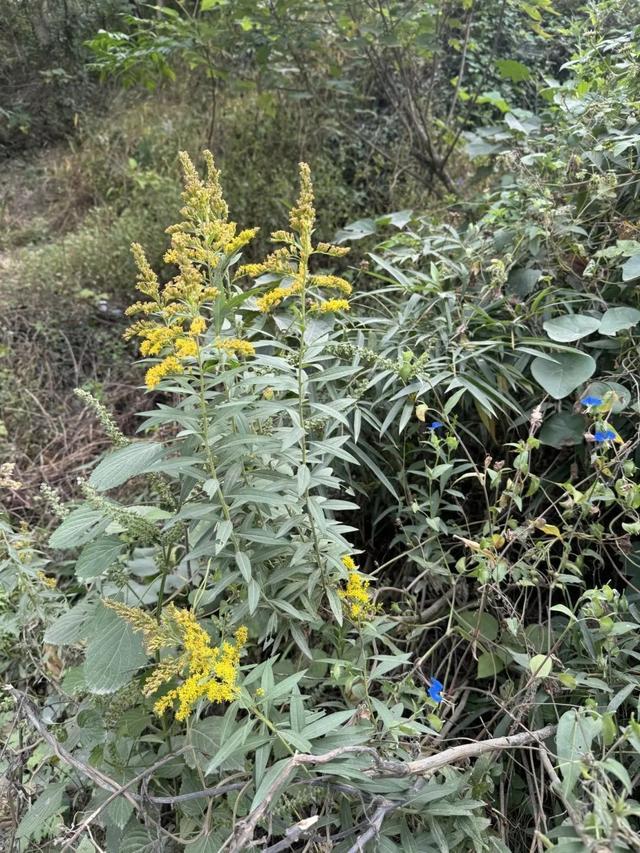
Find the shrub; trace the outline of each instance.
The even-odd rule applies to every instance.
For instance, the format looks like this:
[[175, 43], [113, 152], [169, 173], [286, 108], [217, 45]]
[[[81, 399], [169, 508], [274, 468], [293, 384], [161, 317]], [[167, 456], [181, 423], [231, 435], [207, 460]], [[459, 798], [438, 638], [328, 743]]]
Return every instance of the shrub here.
[[44, 741], [37, 759], [18, 781], [24, 815], [16, 833], [21, 843], [63, 836], [70, 847], [91, 830], [108, 850], [174, 849], [207, 850], [283, 849], [497, 851], [625, 851], [640, 847], [636, 788], [640, 764], [637, 562], [640, 502], [635, 334], [640, 312], [630, 283], [640, 276], [635, 229], [639, 132], [633, 110], [637, 72], [635, 31], [603, 34], [595, 11], [588, 43], [573, 63], [576, 76], [551, 89], [538, 116], [519, 111], [470, 138], [471, 150], [499, 168], [480, 205], [443, 224], [403, 213], [345, 228], [339, 240], [370, 238], [381, 226], [397, 228], [358, 269], [344, 270], [344, 245], [317, 241], [310, 169], [300, 166], [300, 195], [266, 259], [240, 258], [257, 234], [230, 222], [213, 159], [207, 154], [204, 180], [184, 154], [184, 206], [164, 260], [173, 274], [164, 286], [139, 244], [134, 247], [140, 296], [127, 337], [140, 339], [147, 386], [157, 395], [133, 439], [122, 434], [103, 405], [84, 395], [115, 445], [83, 483], [84, 501], [55, 510], [64, 515], [48, 546], [71, 557], [55, 561], [69, 608], [47, 626], [43, 641], [58, 648], [64, 676], [42, 685], [38, 709], [19, 683], [7, 691], [21, 721], [7, 740], [17, 766], [27, 730]]

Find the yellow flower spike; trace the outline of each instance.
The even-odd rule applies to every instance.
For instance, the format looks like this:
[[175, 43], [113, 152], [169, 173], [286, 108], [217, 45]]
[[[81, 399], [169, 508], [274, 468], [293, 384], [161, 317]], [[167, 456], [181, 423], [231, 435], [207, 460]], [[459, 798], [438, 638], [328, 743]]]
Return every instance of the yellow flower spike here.
[[330, 299], [322, 302], [315, 302], [311, 304], [310, 308], [311, 312], [324, 314], [350, 310], [350, 303], [345, 299]]
[[112, 608], [136, 630], [142, 630], [147, 651], [182, 646], [183, 650], [177, 657], [170, 657], [160, 662], [146, 681], [143, 690], [144, 695], [148, 696], [162, 688], [175, 678], [183, 676], [182, 682], [169, 690], [154, 702], [154, 712], [160, 716], [177, 703], [176, 718], [179, 722], [186, 720], [199, 700], [205, 698], [212, 702], [234, 701], [239, 692], [237, 682], [241, 652], [248, 638], [247, 627], [239, 627], [235, 634], [235, 643], [224, 642], [220, 647], [212, 647], [209, 636], [191, 611], [180, 609], [171, 604], [163, 611], [159, 625], [144, 611], [114, 602], [105, 601], [106, 605]]
[[198, 350], [198, 343], [192, 338], [178, 338], [176, 341], [176, 354], [179, 358], [196, 357]]
[[217, 339], [215, 345], [219, 349], [224, 351], [231, 355], [234, 355], [248, 357], [255, 355], [255, 349], [250, 342], [236, 338], [230, 338], [226, 339]]
[[338, 290], [349, 296], [352, 292], [352, 285], [347, 281], [339, 276], [331, 275], [313, 275], [310, 279], [310, 284], [313, 286], [329, 289]]
[[158, 303], [146, 301], [136, 301], [125, 310], [125, 316], [132, 316], [136, 314], [142, 314], [147, 315], [153, 313], [158, 310]]
[[300, 162], [299, 167], [300, 191], [297, 203], [291, 211], [289, 219], [292, 230], [301, 233], [310, 234], [315, 223], [314, 195], [310, 169], [308, 163]]
[[155, 300], [159, 300], [159, 281], [157, 276], [151, 268], [141, 245], [137, 243], [132, 243], [131, 250], [138, 270], [137, 281], [137, 289], [142, 293], [153, 298]]
[[[140, 245], [134, 243], [132, 250], [138, 270], [137, 287], [149, 299], [136, 302], [127, 311], [128, 316], [141, 314], [150, 318], [134, 322], [125, 333], [125, 338], [141, 337], [142, 356], [166, 356], [161, 362], [148, 368], [145, 380], [149, 388], [154, 388], [164, 376], [185, 371], [178, 360], [196, 356], [198, 351], [195, 339], [206, 331], [207, 323], [201, 312], [202, 306], [220, 297], [220, 291], [209, 284], [213, 273], [218, 274], [225, 270], [232, 256], [255, 236], [258, 229], [245, 229], [238, 233], [236, 223], [228, 221], [228, 209], [222, 193], [219, 174], [210, 151], [204, 151], [207, 177], [202, 180], [188, 154], [181, 152], [180, 157], [184, 175], [183, 207], [181, 211], [184, 220], [166, 229], [171, 236], [171, 245], [164, 257], [166, 263], [177, 267], [177, 273], [161, 291], [158, 278], [151, 268]], [[234, 352], [246, 355], [253, 354], [253, 348], [248, 343], [235, 348]]]
[[378, 608], [371, 600], [369, 588], [370, 582], [358, 572], [358, 568], [352, 557], [347, 555], [342, 558], [342, 563], [348, 571], [348, 578], [345, 588], [337, 592], [346, 605], [348, 615], [355, 623], [361, 623], [375, 616]]
[[198, 336], [204, 333], [206, 329], [206, 323], [205, 319], [201, 315], [192, 321], [190, 325], [189, 332], [192, 336]]
[[291, 287], [277, 287], [268, 292], [261, 297], [257, 299], [257, 303], [258, 310], [262, 313], [267, 313], [274, 309], [287, 297], [293, 294]]
[[148, 369], [145, 375], [145, 383], [150, 390], [156, 387], [165, 376], [172, 374], [180, 374], [185, 371], [178, 359], [174, 356], [168, 356], [164, 360]]
[[183, 332], [182, 327], [178, 325], [166, 326], [156, 325], [150, 324], [147, 328], [141, 329], [137, 335], [143, 339], [139, 349], [144, 356], [157, 355], [179, 335]]
[[333, 257], [344, 257], [349, 253], [350, 249], [349, 247], [342, 247], [327, 243], [321, 242], [317, 244], [315, 251], [320, 254], [324, 254]]

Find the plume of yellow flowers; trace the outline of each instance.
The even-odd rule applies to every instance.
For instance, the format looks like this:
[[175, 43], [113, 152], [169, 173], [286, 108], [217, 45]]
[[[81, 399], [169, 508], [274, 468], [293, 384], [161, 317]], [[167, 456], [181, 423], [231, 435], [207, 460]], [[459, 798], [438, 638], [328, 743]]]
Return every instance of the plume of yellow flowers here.
[[284, 244], [267, 256], [262, 262], [244, 265], [238, 270], [237, 277], [246, 276], [254, 278], [267, 274], [279, 283], [271, 286], [257, 301], [257, 308], [265, 314], [275, 309], [288, 298], [299, 294], [303, 302], [310, 293], [318, 300], [311, 304], [311, 309], [320, 313], [329, 313], [349, 309], [348, 299], [322, 299], [321, 290], [336, 290], [348, 296], [352, 291], [351, 285], [346, 279], [333, 275], [312, 275], [308, 268], [310, 258], [314, 255], [323, 255], [331, 257], [343, 257], [350, 249], [327, 243], [312, 244], [312, 237], [316, 216], [314, 205], [314, 195], [309, 166], [305, 163], [299, 163], [300, 187], [299, 196], [289, 215], [290, 230], [277, 230], [271, 234], [271, 242]]
[[355, 622], [360, 623], [372, 618], [377, 613], [377, 608], [371, 599], [371, 595], [369, 590], [370, 582], [359, 573], [358, 567], [351, 556], [342, 556], [342, 563], [349, 573], [344, 589], [339, 590], [338, 594], [345, 604], [350, 618]]
[[214, 703], [233, 701], [240, 691], [237, 684], [240, 656], [248, 635], [247, 628], [242, 626], [236, 630], [233, 643], [223, 642], [220, 646], [212, 647], [209, 635], [198, 622], [193, 612], [169, 604], [163, 611], [159, 623], [143, 610], [111, 600], [105, 600], [104, 604], [129, 623], [135, 631], [141, 632], [148, 653], [171, 647], [182, 646], [182, 652], [176, 656], [163, 659], [156, 667], [145, 683], [143, 690], [144, 696], [150, 696], [175, 679], [183, 679], [179, 685], [168, 690], [154, 702], [154, 712], [160, 716], [177, 702], [176, 719], [182, 721], [186, 720], [198, 700], [205, 698]]
[[[137, 288], [144, 298], [130, 306], [125, 313], [129, 316], [142, 315], [125, 333], [125, 338], [140, 337], [140, 353], [145, 357], [159, 356], [161, 360], [146, 371], [145, 382], [151, 390], [166, 376], [185, 372], [185, 361], [198, 357], [201, 336], [205, 333], [208, 324], [203, 312], [207, 310], [207, 305], [220, 296], [224, 272], [240, 250], [256, 235], [258, 228], [237, 231], [237, 224], [228, 220], [228, 207], [223, 197], [219, 174], [210, 151], [204, 151], [207, 176], [203, 181], [185, 151], [179, 154], [184, 174], [183, 206], [181, 210], [183, 221], [169, 227], [167, 231], [171, 236], [171, 245], [164, 257], [165, 263], [177, 266], [177, 273], [163, 289], [140, 244], [133, 244], [132, 251], [138, 269]], [[253, 354], [253, 347], [236, 348], [234, 338], [227, 352], [244, 355]]]

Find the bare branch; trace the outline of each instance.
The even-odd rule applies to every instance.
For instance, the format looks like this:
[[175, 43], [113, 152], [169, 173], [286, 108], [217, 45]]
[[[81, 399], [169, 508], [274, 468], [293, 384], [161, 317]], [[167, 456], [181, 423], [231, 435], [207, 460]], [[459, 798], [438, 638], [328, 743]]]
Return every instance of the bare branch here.
[[[525, 731], [521, 733], [452, 747], [436, 754], [405, 763], [396, 761], [387, 761], [381, 758], [374, 748], [363, 746], [350, 746], [338, 748], [320, 755], [296, 754], [284, 765], [281, 773], [270, 786], [261, 802], [246, 818], [237, 824], [228, 853], [242, 853], [252, 841], [255, 828], [268, 810], [271, 803], [280, 789], [300, 766], [315, 766], [325, 764], [348, 754], [371, 755], [375, 765], [367, 774], [373, 777], [391, 777], [422, 776], [449, 765], [490, 752], [515, 748], [533, 743], [540, 744], [557, 730], [555, 725], [550, 725], [534, 732]], [[378, 832], [373, 823], [367, 831]]]

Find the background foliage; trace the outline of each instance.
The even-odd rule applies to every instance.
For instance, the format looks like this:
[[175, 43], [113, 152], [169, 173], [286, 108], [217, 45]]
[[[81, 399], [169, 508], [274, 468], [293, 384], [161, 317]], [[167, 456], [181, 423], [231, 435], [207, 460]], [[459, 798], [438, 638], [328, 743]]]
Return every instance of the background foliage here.
[[[640, 519], [638, 345], [640, 94], [637, 9], [633, 3], [382, 3], [201, 1], [159, 5], [24, 3], [9, 18], [0, 76], [3, 98], [2, 265], [0, 639], [3, 678], [0, 822], [10, 850], [262, 850], [621, 851], [638, 849]], [[152, 388], [145, 399], [134, 341], [122, 339], [137, 271], [128, 246], [141, 243], [159, 283], [145, 267], [138, 284], [155, 305], [141, 327]], [[227, 218], [215, 171], [200, 185], [187, 165], [185, 196], [176, 152], [187, 149], [204, 175], [203, 147], [212, 147], [237, 232]], [[296, 186], [298, 160], [311, 164], [317, 214], [311, 237], [310, 196]], [[152, 675], [176, 700], [159, 715]], [[222, 687], [206, 697], [204, 660]], [[286, 253], [259, 265], [279, 245]]]

